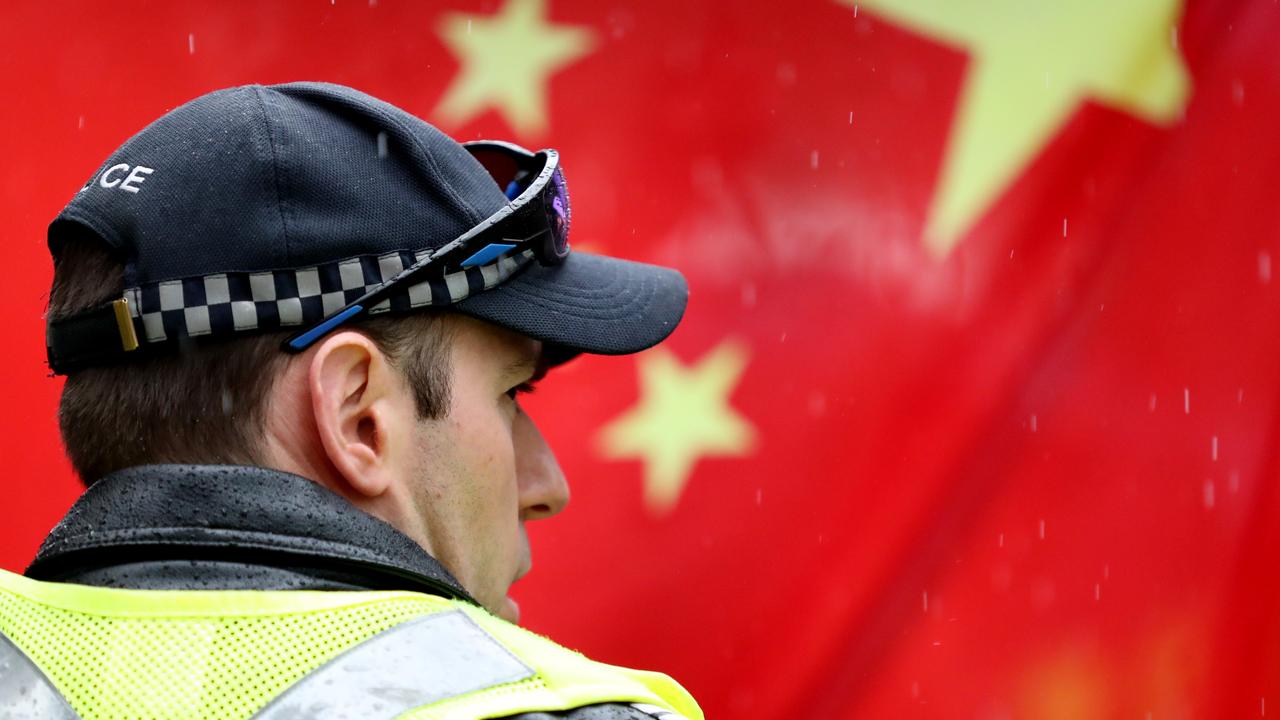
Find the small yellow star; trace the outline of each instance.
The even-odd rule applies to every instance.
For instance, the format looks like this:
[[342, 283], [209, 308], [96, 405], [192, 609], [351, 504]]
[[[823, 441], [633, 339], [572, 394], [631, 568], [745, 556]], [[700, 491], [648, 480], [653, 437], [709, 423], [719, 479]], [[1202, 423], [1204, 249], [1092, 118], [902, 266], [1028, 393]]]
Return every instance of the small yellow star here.
[[970, 58], [945, 157], [925, 229], [925, 244], [936, 257], [943, 258], [1058, 131], [1087, 97], [1160, 125], [1178, 119], [1190, 95], [1190, 77], [1174, 42], [1182, 0], [1071, 0], [1040, 2], [1024, 0], [988, 0], [962, 3], [955, 0], [836, 0], [844, 5], [858, 6], [939, 41], [969, 51]]
[[547, 86], [550, 76], [561, 68], [589, 53], [596, 44], [595, 33], [586, 28], [546, 23], [544, 0], [508, 0], [496, 16], [487, 16], [453, 13], [445, 15], [438, 28], [440, 36], [462, 66], [434, 112], [445, 122], [457, 127], [490, 108], [498, 110], [518, 135], [527, 136], [543, 132], [547, 126]]
[[746, 347], [732, 341], [724, 341], [693, 365], [685, 366], [667, 350], [659, 348], [640, 356], [637, 362], [639, 377], [639, 403], [601, 429], [598, 439], [603, 456], [610, 459], [639, 459], [644, 461], [645, 504], [656, 514], [666, 513], [676, 505], [697, 461], [704, 456], [745, 456], [755, 447], [756, 433], [751, 423], [730, 406], [729, 397], [749, 362]]

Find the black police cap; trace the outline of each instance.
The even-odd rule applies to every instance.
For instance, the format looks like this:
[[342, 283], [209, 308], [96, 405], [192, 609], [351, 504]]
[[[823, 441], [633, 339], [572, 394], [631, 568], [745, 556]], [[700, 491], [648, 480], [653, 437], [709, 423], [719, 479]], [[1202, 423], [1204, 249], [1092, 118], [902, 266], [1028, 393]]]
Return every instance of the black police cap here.
[[[48, 240], [53, 255], [68, 238], [89, 236], [103, 241], [126, 262], [124, 297], [97, 309], [49, 322], [47, 339], [50, 364], [56, 373], [120, 362], [197, 337], [292, 329], [314, 324], [476, 226], [508, 203], [504, 190], [463, 146], [412, 114], [351, 88], [333, 84], [304, 82], [270, 86], [252, 85], [211, 92], [165, 114], [116, 150], [50, 225]], [[524, 253], [506, 256], [398, 291], [377, 310], [402, 311], [445, 307], [549, 343], [559, 353], [627, 354], [650, 347], [669, 335], [681, 319], [688, 298], [685, 279], [673, 269], [576, 252], [557, 265], [544, 265]]]

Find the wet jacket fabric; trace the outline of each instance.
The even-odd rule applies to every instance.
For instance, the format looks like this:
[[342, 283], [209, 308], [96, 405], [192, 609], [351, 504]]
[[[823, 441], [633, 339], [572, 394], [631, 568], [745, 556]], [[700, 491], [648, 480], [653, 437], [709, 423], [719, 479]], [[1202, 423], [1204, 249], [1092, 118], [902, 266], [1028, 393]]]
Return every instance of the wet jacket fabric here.
[[[153, 465], [128, 469], [105, 477], [90, 487], [48, 536], [25, 574], [36, 580], [111, 588], [150, 590], [252, 590], [407, 591], [445, 598], [474, 606], [475, 602], [441, 564], [406, 536], [308, 479], [272, 470], [243, 466]], [[654, 720], [680, 717], [649, 705], [622, 702], [593, 704], [570, 710], [507, 715], [517, 720]]]

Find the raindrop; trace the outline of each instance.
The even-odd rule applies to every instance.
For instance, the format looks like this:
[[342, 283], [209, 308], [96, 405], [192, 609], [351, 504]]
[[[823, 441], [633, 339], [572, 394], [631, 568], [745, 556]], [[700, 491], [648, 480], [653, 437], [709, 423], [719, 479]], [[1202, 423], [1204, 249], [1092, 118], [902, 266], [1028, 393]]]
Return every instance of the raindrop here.
[[827, 399], [824, 393], [816, 391], [811, 393], [808, 399], [808, 411], [811, 417], [819, 417], [824, 416], [827, 408]]
[[848, 121], [849, 125], [853, 126], [853, 111], [849, 111]]
[[194, 55], [195, 51], [195, 42], [193, 33], [188, 33], [188, 50], [190, 55]]
[[911, 688], [911, 694], [913, 699], [918, 699], [920, 694], [919, 681], [913, 681]]
[[232, 396], [228, 389], [224, 388], [221, 393], [221, 405], [224, 416], [231, 416], [234, 409], [234, 404]]
[[1237, 401], [1238, 405], [1242, 404], [1243, 400], [1243, 388], [1238, 388]]
[[1109, 564], [1104, 564], [1103, 569], [1103, 580], [1109, 580], [1109, 576], [1110, 572]]
[[379, 0], [369, 0], [369, 6], [370, 8], [377, 7], [378, 1]]
[[858, 12], [859, 8], [857, 4], [855, 4], [854, 7], [854, 11], [853, 13], [855, 18], [859, 17], [858, 16]]
[[1203, 491], [1203, 499], [1205, 508], [1209, 510], [1213, 509], [1215, 505], [1215, 487], [1212, 479], [1207, 479], [1204, 484]]
[[819, 165], [819, 153], [816, 149], [811, 151], [810, 158], [810, 163], [811, 169], [818, 169]]
[[1232, 471], [1229, 476], [1229, 491], [1233, 494], [1238, 493], [1240, 481], [1239, 471]]
[[1030, 431], [1033, 433], [1037, 432], [1038, 424], [1036, 415], [1032, 414], [1030, 417]]
[[924, 591], [922, 595], [922, 602], [923, 612], [927, 613], [929, 608], [929, 603], [928, 592]]
[[377, 149], [377, 157], [380, 159], [386, 158], [388, 153], [387, 144], [387, 135], [385, 131], [378, 132], [376, 137]]
[[1038, 536], [1039, 535], [1040, 540], [1044, 540], [1046, 535], [1046, 522], [1043, 518], [1039, 520]]
[[1184, 387], [1184, 414], [1190, 414], [1190, 401], [1189, 388]]
[[755, 494], [755, 503], [757, 507], [762, 506], [763, 494], [763, 488], [757, 488]]
[[1271, 281], [1272, 271], [1271, 257], [1268, 251], [1263, 250], [1258, 252], [1258, 274], [1260, 279], [1263, 284], [1267, 284]]
[[1031, 590], [1031, 600], [1033, 607], [1039, 610], [1045, 610], [1054, 604], [1056, 600], [1056, 586], [1052, 581], [1042, 578], [1034, 584]]
[[1211, 437], [1211, 459], [1216, 462], [1218, 459], [1218, 438], [1216, 435]]
[[1170, 39], [1171, 47], [1175, 50], [1179, 50], [1179, 44], [1178, 29], [1176, 25], [1170, 27]]
[[85, 126], [85, 116], [81, 114], [78, 118], [78, 129], [83, 130]]
[[1243, 83], [1238, 79], [1232, 80], [1232, 100], [1236, 106], [1243, 106], [1245, 91]]
[[1101, 588], [1100, 583], [1095, 583], [1094, 592], [1094, 597], [1095, 601], [1100, 601], [1100, 596]]
[[791, 86], [795, 84], [797, 79], [797, 72], [794, 63], [783, 63], [777, 64], [776, 71], [776, 77], [780, 85], [787, 86]]
[[1157, 396], [1155, 393], [1151, 393], [1149, 400], [1149, 411], [1154, 412], [1157, 406]]
[[1004, 533], [1000, 533], [998, 537], [998, 547], [1003, 549], [1005, 542], [1005, 537]]
[[1064, 216], [1062, 224], [1062, 234], [1063, 238], [1066, 238], [1068, 234], [1068, 219]]
[[472, 19], [468, 17], [467, 24], [467, 31], [466, 29], [467, 34], [471, 34], [472, 30]]

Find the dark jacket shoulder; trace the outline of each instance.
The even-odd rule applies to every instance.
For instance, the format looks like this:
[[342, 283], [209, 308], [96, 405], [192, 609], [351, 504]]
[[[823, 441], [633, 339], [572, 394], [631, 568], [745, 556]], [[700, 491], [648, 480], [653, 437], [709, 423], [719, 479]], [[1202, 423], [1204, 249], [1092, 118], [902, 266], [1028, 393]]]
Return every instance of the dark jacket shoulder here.
[[[258, 467], [194, 465], [154, 465], [132, 468], [108, 475], [88, 489], [46, 539], [25, 574], [39, 580], [136, 589], [251, 590], [407, 590], [475, 602], [443, 565], [395, 528], [349, 504], [345, 499], [306, 478]], [[680, 720], [679, 716], [628, 704], [606, 703], [553, 713], [529, 713], [508, 720]]]

